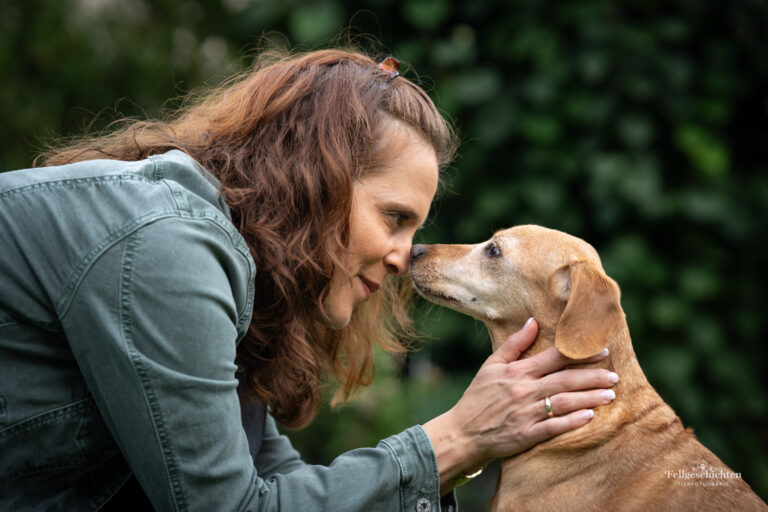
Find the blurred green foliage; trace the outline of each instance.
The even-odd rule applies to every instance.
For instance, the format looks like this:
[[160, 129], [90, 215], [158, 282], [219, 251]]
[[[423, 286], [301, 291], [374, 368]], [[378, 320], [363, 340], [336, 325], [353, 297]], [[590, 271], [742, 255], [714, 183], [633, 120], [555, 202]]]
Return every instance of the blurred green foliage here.
[[[706, 445], [746, 479], [764, 499], [768, 497], [768, 419], [765, 268], [767, 260], [768, 158], [768, 4], [765, 0], [567, 1], [332, 0], [311, 2], [267, 0], [7, 0], [0, 5], [0, 113], [0, 169], [28, 167], [44, 139], [104, 125], [118, 114], [110, 110], [94, 121], [95, 113], [114, 105], [122, 115], [157, 116], [175, 103], [165, 101], [205, 82], [215, 82], [248, 64], [240, 55], [253, 51], [258, 36], [315, 49], [347, 27], [352, 34], [371, 34], [407, 65], [404, 75], [420, 82], [459, 128], [463, 142], [458, 160], [447, 173], [448, 186], [420, 242], [477, 242], [488, 238], [495, 229], [530, 222], [563, 230], [586, 239], [599, 250], [608, 273], [619, 282], [636, 352], [650, 381]], [[314, 426], [292, 436], [308, 460], [325, 464], [342, 451], [369, 444], [443, 412], [455, 402], [491, 348], [483, 326], [446, 310], [419, 308], [418, 317], [427, 342], [401, 366], [381, 355], [377, 383], [340, 412], [322, 411]], [[482, 510], [494, 484], [492, 475], [459, 490], [463, 510]], [[383, 50], [368, 38], [357, 39], [365, 49]]]

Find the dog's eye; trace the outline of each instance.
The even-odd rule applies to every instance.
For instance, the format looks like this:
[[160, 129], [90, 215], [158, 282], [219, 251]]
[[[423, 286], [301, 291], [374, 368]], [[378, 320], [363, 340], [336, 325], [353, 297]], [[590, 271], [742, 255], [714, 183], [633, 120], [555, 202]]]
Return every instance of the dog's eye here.
[[501, 252], [497, 245], [493, 242], [492, 242], [487, 245], [486, 245], [484, 249], [484, 253], [488, 256], [494, 258], [500, 257], [501, 256]]

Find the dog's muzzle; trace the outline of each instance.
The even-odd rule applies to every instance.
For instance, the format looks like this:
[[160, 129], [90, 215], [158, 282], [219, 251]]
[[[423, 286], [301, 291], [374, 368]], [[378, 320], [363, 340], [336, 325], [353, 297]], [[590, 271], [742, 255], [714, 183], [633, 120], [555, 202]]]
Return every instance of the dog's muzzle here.
[[410, 254], [411, 263], [412, 262], [419, 258], [427, 253], [427, 246], [420, 244], [416, 244], [411, 247]]

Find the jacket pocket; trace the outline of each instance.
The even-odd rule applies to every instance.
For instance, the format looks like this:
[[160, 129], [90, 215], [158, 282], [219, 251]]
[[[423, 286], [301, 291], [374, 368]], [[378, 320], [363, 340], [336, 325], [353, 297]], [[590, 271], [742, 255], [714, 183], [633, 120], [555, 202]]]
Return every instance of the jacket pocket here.
[[[130, 472], [97, 408], [93, 398], [89, 397], [68, 405], [47, 411], [3, 429], [0, 433], [0, 509], [6, 506], [24, 507], [44, 502], [98, 502], [106, 499], [103, 495], [111, 495], [129, 477]], [[87, 494], [76, 496], [87, 489]]]

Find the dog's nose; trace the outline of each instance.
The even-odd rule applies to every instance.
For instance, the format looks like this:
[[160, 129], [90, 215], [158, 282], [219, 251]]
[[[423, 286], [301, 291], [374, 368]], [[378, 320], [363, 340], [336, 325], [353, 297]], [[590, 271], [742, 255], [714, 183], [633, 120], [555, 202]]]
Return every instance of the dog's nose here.
[[411, 261], [413, 261], [427, 253], [427, 247], [420, 244], [416, 244], [411, 247], [410, 254]]

